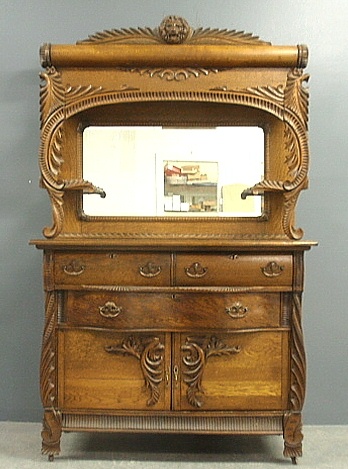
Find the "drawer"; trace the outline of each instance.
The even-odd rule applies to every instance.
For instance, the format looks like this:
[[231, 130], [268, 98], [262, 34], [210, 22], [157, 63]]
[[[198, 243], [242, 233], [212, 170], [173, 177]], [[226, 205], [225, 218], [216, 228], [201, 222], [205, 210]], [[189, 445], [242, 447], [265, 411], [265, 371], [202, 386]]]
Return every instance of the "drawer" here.
[[187, 329], [189, 328], [194, 329], [200, 328], [211, 329], [225, 329], [229, 330], [247, 328], [279, 327], [280, 323], [280, 293], [264, 294], [204, 294], [180, 293], [174, 295], [174, 313], [177, 324]]
[[213, 254], [198, 254], [178, 254], [176, 258], [175, 281], [177, 285], [192, 286], [226, 286], [230, 285], [239, 286], [291, 286], [292, 282], [292, 255], [236, 254], [221, 254], [217, 255]]
[[172, 325], [173, 321], [172, 314], [173, 300], [172, 295], [168, 294], [138, 293], [100, 293], [69, 291], [66, 307], [65, 318], [68, 323], [73, 325], [102, 327], [120, 329], [139, 329], [143, 328], [152, 329], [163, 329]]
[[86, 253], [56, 253], [54, 270], [55, 284], [61, 286], [88, 284], [95, 285], [125, 285], [148, 286], [166, 286], [170, 284], [170, 267], [171, 263], [170, 254], [154, 253], [113, 253]]
[[192, 328], [227, 329], [273, 327], [279, 327], [280, 321], [280, 293], [260, 294], [206, 294], [184, 293], [166, 294], [142, 293], [103, 293], [68, 291], [65, 318], [67, 323], [78, 326], [90, 326], [121, 329], [156, 329], [178, 331]]

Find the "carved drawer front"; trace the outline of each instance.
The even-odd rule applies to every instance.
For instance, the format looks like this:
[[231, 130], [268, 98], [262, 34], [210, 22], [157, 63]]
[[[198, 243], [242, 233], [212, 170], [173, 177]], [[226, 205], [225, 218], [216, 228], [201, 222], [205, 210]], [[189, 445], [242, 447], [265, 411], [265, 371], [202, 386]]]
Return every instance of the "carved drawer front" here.
[[170, 347], [170, 342], [164, 334], [132, 334], [101, 331], [64, 329], [59, 332], [59, 347], [58, 364], [62, 379], [59, 382], [59, 404], [62, 409], [77, 410], [88, 409], [95, 410], [102, 409], [125, 410], [163, 410], [167, 407], [170, 396], [167, 372], [170, 358], [168, 351]]
[[203, 285], [220, 286], [224, 285], [247, 286], [290, 286], [292, 283], [292, 255], [265, 254], [213, 254], [196, 254], [181, 254], [177, 255], [176, 262], [175, 276], [177, 285]]
[[263, 332], [244, 332], [225, 334], [214, 333], [198, 334], [180, 334], [180, 341], [176, 347], [180, 350], [180, 360], [177, 359], [180, 388], [176, 395], [176, 409], [185, 410], [195, 409], [206, 410], [277, 410], [286, 409], [288, 396], [287, 390], [289, 365], [288, 360], [288, 333], [279, 331], [265, 331]]
[[88, 284], [93, 285], [129, 285], [152, 286], [165, 286], [170, 284], [170, 255], [154, 253], [126, 253], [122, 252], [82, 253], [56, 253], [55, 261], [55, 284], [61, 286]]
[[280, 323], [280, 294], [204, 294], [182, 293], [169, 294], [139, 293], [101, 293], [73, 291], [68, 291], [66, 306], [64, 318], [67, 323], [78, 326], [90, 326], [121, 329], [136, 329], [143, 328], [179, 331], [191, 328], [219, 328], [236, 329], [246, 327], [278, 327]]
[[174, 295], [174, 313], [177, 324], [181, 324], [182, 328], [186, 328], [235, 329], [249, 327], [279, 327], [280, 321], [280, 294], [276, 293], [268, 294], [203, 294], [182, 293]]
[[69, 291], [68, 296], [65, 318], [67, 322], [74, 325], [103, 327], [121, 329], [137, 329], [141, 328], [162, 329], [170, 327], [174, 325], [174, 319], [171, 319], [171, 314], [173, 302], [172, 295], [168, 294], [138, 293], [100, 293]]

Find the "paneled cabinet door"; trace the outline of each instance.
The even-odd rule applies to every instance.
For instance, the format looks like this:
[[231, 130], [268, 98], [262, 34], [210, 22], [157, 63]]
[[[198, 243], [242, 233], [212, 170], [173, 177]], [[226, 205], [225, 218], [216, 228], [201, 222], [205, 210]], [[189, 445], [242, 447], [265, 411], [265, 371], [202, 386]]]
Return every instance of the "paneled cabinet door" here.
[[169, 334], [148, 334], [67, 328], [60, 331], [58, 340], [59, 344], [59, 352], [58, 356], [60, 376], [65, 379], [59, 379], [59, 398], [61, 407], [71, 410], [93, 409], [118, 410], [166, 410], [170, 408], [170, 377], [168, 373], [170, 369], [170, 357], [171, 343]]
[[223, 334], [218, 333], [214, 334], [208, 332], [203, 334], [176, 334], [174, 342], [174, 364], [175, 376], [173, 392], [175, 410], [191, 410], [195, 409], [208, 410], [278, 410], [286, 408], [287, 402], [287, 395], [286, 391], [288, 372], [287, 344], [288, 336], [286, 332], [266, 330]]

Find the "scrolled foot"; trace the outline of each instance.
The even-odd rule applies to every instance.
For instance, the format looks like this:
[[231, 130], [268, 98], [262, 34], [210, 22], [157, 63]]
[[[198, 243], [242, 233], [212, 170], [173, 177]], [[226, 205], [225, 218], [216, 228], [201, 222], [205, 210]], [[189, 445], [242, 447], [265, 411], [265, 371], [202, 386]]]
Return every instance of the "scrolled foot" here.
[[59, 412], [53, 410], [51, 411], [45, 411], [43, 423], [42, 436], [42, 454], [48, 455], [48, 461], [53, 461], [55, 456], [60, 453], [61, 422], [61, 417]]

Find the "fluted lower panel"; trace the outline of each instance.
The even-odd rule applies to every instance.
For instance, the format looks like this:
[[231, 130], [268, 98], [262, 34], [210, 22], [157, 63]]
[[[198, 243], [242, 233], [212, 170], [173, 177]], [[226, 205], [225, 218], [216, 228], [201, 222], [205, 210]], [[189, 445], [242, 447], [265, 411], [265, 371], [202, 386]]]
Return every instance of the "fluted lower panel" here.
[[229, 433], [282, 433], [283, 429], [282, 422], [282, 416], [235, 416], [227, 417], [211, 416], [207, 417], [177, 416], [137, 416], [93, 415], [63, 414], [63, 430], [92, 431], [155, 431], [166, 432]]

